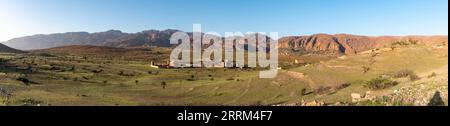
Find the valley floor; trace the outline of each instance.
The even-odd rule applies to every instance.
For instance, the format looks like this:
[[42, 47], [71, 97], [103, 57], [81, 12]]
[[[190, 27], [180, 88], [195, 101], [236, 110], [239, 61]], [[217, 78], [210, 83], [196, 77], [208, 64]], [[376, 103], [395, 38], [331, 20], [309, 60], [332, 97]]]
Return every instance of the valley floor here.
[[[276, 78], [270, 79], [260, 79], [258, 75], [259, 71], [255, 69], [224, 69], [220, 68], [208, 69], [194, 68], [172, 69], [158, 69], [151, 66], [149, 62], [116, 59], [111, 58], [39, 53], [19, 54], [0, 53], [0, 105], [24, 105], [59, 106], [74, 105], [78, 106], [95, 105], [157, 106], [176, 105], [330, 105], [430, 105], [430, 101], [437, 100], [436, 105], [448, 105], [448, 47], [427, 47], [418, 45], [393, 49], [387, 48], [374, 49], [354, 55], [348, 55], [329, 60], [281, 70]], [[374, 88], [367, 84], [381, 76], [396, 84]], [[400, 71], [413, 71], [404, 76], [397, 76]], [[383, 79], [382, 83], [386, 84]]]

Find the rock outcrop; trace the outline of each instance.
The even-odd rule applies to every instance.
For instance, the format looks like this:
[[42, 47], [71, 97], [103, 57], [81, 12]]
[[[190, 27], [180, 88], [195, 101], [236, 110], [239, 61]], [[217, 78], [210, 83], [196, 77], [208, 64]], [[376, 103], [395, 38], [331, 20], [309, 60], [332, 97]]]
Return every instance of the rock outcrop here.
[[432, 45], [445, 43], [448, 44], [448, 36], [385, 36], [375, 37], [363, 36], [344, 34], [331, 35], [325, 34], [317, 34], [309, 36], [298, 36], [286, 37], [279, 39], [279, 48], [284, 48], [297, 50], [301, 50], [309, 52], [327, 53], [338, 54], [355, 54], [359, 52], [390, 45], [390, 44], [398, 41], [413, 40], [426, 45]]

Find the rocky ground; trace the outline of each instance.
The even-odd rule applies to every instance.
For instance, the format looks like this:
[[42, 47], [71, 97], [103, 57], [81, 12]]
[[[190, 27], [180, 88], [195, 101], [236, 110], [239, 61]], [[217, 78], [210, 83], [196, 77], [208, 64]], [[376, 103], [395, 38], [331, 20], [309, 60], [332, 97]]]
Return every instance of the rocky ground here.
[[403, 82], [404, 86], [394, 89], [389, 89], [382, 91], [368, 91], [364, 94], [354, 93], [351, 94], [352, 102], [325, 103], [321, 101], [313, 100], [315, 101], [306, 101], [302, 100], [301, 102], [284, 104], [276, 105], [279, 106], [448, 106], [448, 67], [444, 67], [433, 72], [426, 73], [422, 73], [421, 79], [416, 81], [408, 82]]
[[414, 82], [409, 86], [403, 87], [399, 89], [395, 90], [390, 94], [384, 96], [380, 96], [373, 99], [369, 99], [368, 101], [362, 101], [358, 104], [365, 104], [363, 103], [377, 105], [379, 104], [384, 105], [397, 105], [420, 106], [441, 106], [443, 105], [448, 106], [448, 74], [444, 75], [433, 77], [428, 77], [424, 79]]

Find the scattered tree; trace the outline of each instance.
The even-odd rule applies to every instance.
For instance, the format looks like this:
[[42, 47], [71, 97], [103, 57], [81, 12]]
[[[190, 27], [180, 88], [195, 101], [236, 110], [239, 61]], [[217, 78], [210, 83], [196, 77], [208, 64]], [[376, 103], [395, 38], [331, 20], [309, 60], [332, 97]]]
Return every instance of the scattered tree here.
[[161, 85], [163, 89], [165, 89], [167, 84], [166, 83], [164, 80], [162, 83], [161, 81]]

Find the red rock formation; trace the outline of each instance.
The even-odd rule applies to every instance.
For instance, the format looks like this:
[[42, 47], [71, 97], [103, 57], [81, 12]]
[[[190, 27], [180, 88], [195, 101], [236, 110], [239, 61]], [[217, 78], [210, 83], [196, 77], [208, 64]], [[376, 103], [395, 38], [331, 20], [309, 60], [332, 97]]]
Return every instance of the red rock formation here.
[[279, 48], [285, 48], [303, 50], [310, 52], [318, 52], [338, 54], [353, 54], [375, 48], [379, 48], [385, 46], [389, 46], [391, 43], [404, 40], [413, 40], [417, 41], [422, 44], [429, 45], [433, 45], [445, 43], [448, 43], [448, 36], [384, 36], [374, 37], [343, 34], [330, 35], [326, 34], [317, 34], [309, 36], [300, 36], [284, 37], [279, 40]]

